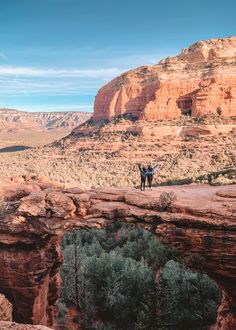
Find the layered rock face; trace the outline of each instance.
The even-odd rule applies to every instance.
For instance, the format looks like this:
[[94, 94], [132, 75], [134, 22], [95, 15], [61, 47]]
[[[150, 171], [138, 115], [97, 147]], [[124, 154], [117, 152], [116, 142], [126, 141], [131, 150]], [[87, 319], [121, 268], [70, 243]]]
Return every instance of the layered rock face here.
[[179, 56], [169, 57], [161, 61], [158, 65], [150, 66], [145, 66], [129, 71], [116, 78], [100, 89], [95, 99], [94, 112], [94, 120], [106, 119], [110, 119], [119, 115], [127, 114], [131, 114], [141, 119], [153, 120], [179, 118], [182, 114], [186, 115], [201, 116], [211, 113], [226, 116], [236, 116], [236, 36], [223, 39], [212, 39], [198, 42], [186, 49], [183, 49]]
[[4, 295], [0, 294], [0, 321], [12, 321], [12, 304], [8, 301]]
[[[224, 330], [236, 328], [236, 185], [216, 187], [211, 187], [206, 185], [196, 186], [161, 187], [151, 192], [141, 192], [130, 189], [97, 189], [85, 191], [78, 188], [64, 189], [54, 184], [41, 180], [22, 183], [12, 183], [1, 187], [1, 194], [5, 201], [1, 207], [0, 232], [0, 263], [5, 272], [0, 272], [0, 289], [13, 305], [14, 312], [13, 317], [15, 321], [53, 326], [56, 313], [55, 303], [59, 295], [60, 284], [59, 269], [62, 259], [60, 243], [65, 231], [75, 228], [103, 228], [107, 223], [118, 220], [129, 223], [134, 223], [155, 233], [160, 240], [177, 248], [189, 266], [194, 269], [204, 271], [217, 282], [224, 292], [224, 298], [219, 310], [217, 328]], [[171, 199], [170, 191], [174, 193], [175, 198]]]
[[78, 112], [29, 112], [7, 109], [0, 109], [0, 130], [33, 129], [48, 129], [71, 128], [71, 129], [79, 125], [88, 120], [92, 116], [88, 113]]
[[10, 322], [0, 321], [0, 329], [3, 330], [51, 330], [53, 329], [44, 326], [38, 325], [32, 326], [34, 325], [19, 324], [14, 322]]

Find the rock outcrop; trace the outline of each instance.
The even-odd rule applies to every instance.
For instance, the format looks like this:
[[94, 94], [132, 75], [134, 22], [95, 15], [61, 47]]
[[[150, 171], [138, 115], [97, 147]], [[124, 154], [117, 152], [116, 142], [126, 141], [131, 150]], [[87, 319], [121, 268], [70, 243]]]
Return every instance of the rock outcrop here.
[[[236, 325], [236, 185], [216, 187], [191, 185], [192, 186], [165, 187], [159, 188], [151, 192], [141, 192], [130, 189], [97, 189], [85, 191], [78, 188], [64, 189], [58, 186], [33, 182], [13, 183], [1, 188], [1, 195], [5, 200], [1, 205], [0, 232], [0, 263], [4, 272], [0, 272], [0, 290], [9, 300], [13, 305], [13, 320], [20, 322], [47, 325], [53, 325], [56, 313], [55, 304], [59, 294], [60, 285], [59, 268], [62, 262], [60, 243], [65, 231], [75, 228], [100, 228], [113, 221], [119, 220], [144, 227], [155, 233], [160, 240], [177, 248], [187, 263], [192, 268], [205, 272], [218, 283], [225, 295], [219, 310], [217, 329], [234, 329]], [[174, 192], [175, 198], [170, 198], [170, 192]]]
[[0, 294], [0, 321], [12, 321], [12, 304], [8, 301], [4, 295]]
[[51, 330], [53, 329], [44, 326], [38, 325], [33, 326], [33, 325], [20, 324], [13, 322], [4, 322], [0, 321], [0, 329], [3, 330]]
[[100, 89], [95, 99], [94, 112], [94, 120], [106, 119], [110, 119], [119, 115], [127, 114], [131, 114], [141, 119], [153, 120], [178, 118], [182, 114], [187, 114], [195, 116], [202, 116], [211, 113], [226, 116], [236, 116], [236, 36], [223, 39], [212, 39], [204, 41], [200, 41], [183, 50], [179, 56], [169, 57], [163, 60], [157, 65], [149, 66], [151, 65], [143, 66], [125, 73], [116, 78]]
[[42, 129], [49, 130], [53, 129], [68, 128], [73, 128], [79, 125], [88, 120], [91, 116], [91, 114], [84, 112], [28, 112], [9, 109], [0, 109], [0, 131], [5, 130]]

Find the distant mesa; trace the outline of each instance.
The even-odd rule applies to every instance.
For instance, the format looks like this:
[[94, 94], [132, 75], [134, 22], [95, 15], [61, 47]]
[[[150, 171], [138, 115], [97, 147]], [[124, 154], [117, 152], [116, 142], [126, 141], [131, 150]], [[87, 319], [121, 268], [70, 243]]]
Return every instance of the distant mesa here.
[[11, 109], [0, 108], [0, 131], [6, 131], [10, 132], [15, 130], [34, 129], [41, 130], [66, 129], [64, 128], [71, 129], [85, 122], [91, 117], [91, 113], [81, 112], [28, 112]]
[[212, 39], [204, 41], [200, 41], [183, 50], [178, 56], [173, 57], [169, 57], [161, 61], [156, 65], [146, 65], [127, 72], [114, 79], [99, 90], [95, 100], [93, 120], [109, 119], [120, 115], [129, 114], [140, 119], [150, 120], [172, 119], [180, 117], [181, 115], [196, 116], [203, 116], [211, 113], [224, 116], [236, 116], [236, 37], [229, 37], [222, 39]]

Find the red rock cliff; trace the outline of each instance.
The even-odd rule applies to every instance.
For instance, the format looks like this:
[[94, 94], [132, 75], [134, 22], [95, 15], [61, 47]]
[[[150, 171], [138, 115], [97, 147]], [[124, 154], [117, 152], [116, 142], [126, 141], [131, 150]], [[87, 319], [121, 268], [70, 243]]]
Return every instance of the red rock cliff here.
[[0, 294], [0, 321], [12, 321], [12, 304], [6, 299], [4, 295]]
[[[112, 221], [120, 220], [142, 226], [156, 233], [160, 240], [177, 248], [191, 267], [205, 272], [218, 283], [224, 292], [224, 298], [220, 307], [218, 317], [217, 329], [227, 330], [236, 328], [236, 185], [218, 187], [196, 186], [163, 187], [151, 192], [140, 192], [135, 190], [119, 189], [100, 189], [85, 191], [77, 188], [71, 189], [63, 189], [49, 183], [33, 182], [14, 184], [2, 188], [1, 193], [5, 198], [5, 204], [1, 207], [0, 230], [0, 263], [3, 270], [0, 274], [0, 290], [13, 305], [13, 320], [20, 322], [47, 325], [53, 325], [56, 313], [55, 304], [59, 294], [60, 285], [59, 268], [62, 261], [60, 242], [65, 231], [73, 228], [94, 227], [100, 228]], [[171, 206], [164, 209], [160, 207], [160, 193], [174, 191], [177, 198]]]
[[231, 116], [236, 115], [236, 37], [221, 39], [213, 39], [197, 42], [188, 48], [183, 50], [179, 56], [166, 58], [157, 65], [151, 66], [144, 66], [127, 72], [116, 78], [100, 89], [95, 99], [94, 112], [94, 120], [106, 119], [110, 119], [121, 114], [125, 114], [129, 113], [146, 120], [156, 120], [161, 119], [176, 118], [183, 114], [191, 114], [194, 116], [201, 116], [210, 113], [221, 114], [225, 116]]

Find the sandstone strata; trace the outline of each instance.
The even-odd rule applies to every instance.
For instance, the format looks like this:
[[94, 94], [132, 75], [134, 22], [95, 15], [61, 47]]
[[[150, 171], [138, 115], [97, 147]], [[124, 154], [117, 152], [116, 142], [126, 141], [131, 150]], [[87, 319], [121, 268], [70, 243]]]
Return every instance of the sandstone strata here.
[[156, 65], [150, 66], [151, 65], [143, 66], [125, 73], [116, 78], [100, 89], [96, 97], [94, 108], [94, 120], [106, 119], [125, 114], [131, 114], [139, 118], [150, 120], [155, 120], [177, 118], [184, 114], [190, 114], [194, 116], [201, 116], [211, 113], [226, 116], [236, 116], [236, 36], [223, 39], [212, 39], [204, 41], [200, 41], [183, 50], [180, 55], [166, 58]]
[[12, 304], [8, 301], [4, 295], [0, 294], [0, 321], [12, 321]]
[[44, 326], [38, 325], [33, 326], [33, 325], [20, 324], [13, 322], [6, 322], [0, 321], [0, 329], [3, 330], [51, 330], [53, 329]]
[[[0, 292], [4, 293], [13, 305], [14, 312], [13, 317], [15, 321], [53, 326], [56, 313], [55, 304], [59, 296], [60, 283], [59, 270], [62, 260], [60, 242], [65, 231], [74, 228], [101, 228], [109, 222], [119, 220], [147, 228], [156, 234], [160, 240], [177, 248], [191, 268], [203, 271], [213, 278], [224, 291], [224, 297], [219, 311], [217, 328], [223, 330], [236, 328], [236, 185], [216, 187], [191, 185], [193, 186], [163, 187], [151, 192], [141, 192], [130, 189], [97, 189], [84, 191], [78, 188], [68, 189], [48, 185], [37, 184], [37, 181], [36, 182], [14, 183], [2, 187], [1, 194], [5, 201], [2, 205], [0, 227], [0, 263], [4, 272], [0, 272]], [[176, 199], [170, 205], [167, 198], [160, 205], [160, 195], [164, 192], [174, 192]]]
[[92, 116], [88, 113], [82, 112], [30, 112], [22, 111], [7, 109], [0, 109], [0, 131], [14, 130], [35, 129], [43, 129], [47, 130], [65, 128], [73, 128], [81, 124], [90, 118]]

